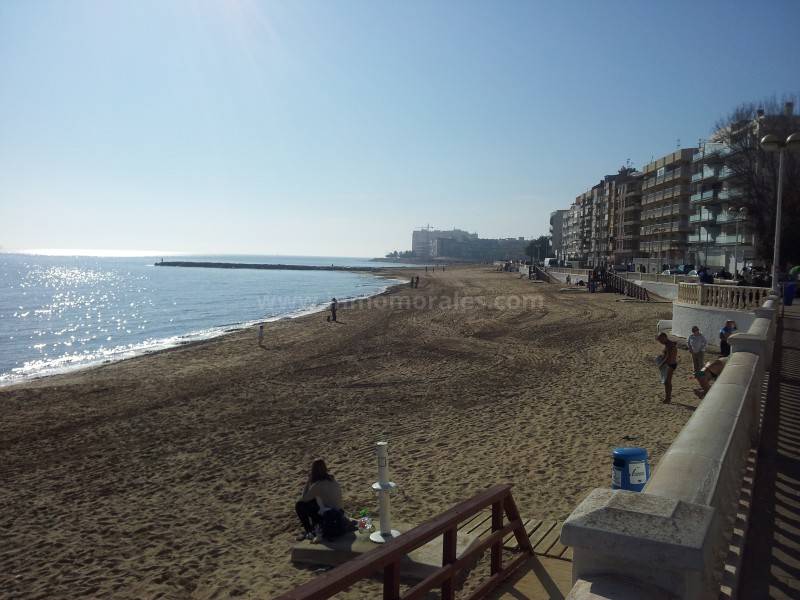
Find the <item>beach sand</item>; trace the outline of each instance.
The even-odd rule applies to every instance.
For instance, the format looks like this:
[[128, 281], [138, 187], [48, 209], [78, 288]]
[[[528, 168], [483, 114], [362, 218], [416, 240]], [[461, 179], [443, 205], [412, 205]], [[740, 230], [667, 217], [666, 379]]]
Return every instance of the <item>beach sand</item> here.
[[655, 464], [696, 407], [689, 354], [681, 349], [672, 405], [664, 405], [654, 358], [663, 348], [654, 340], [656, 321], [671, 316], [671, 304], [625, 302], [615, 294], [559, 293], [560, 285], [538, 284], [486, 267], [465, 267], [420, 274], [420, 288], [401, 287], [379, 298], [340, 308], [339, 323], [328, 323], [324, 313], [267, 324], [264, 348], [258, 347], [256, 328], [164, 352], [0, 389], [0, 597], [57, 597], [184, 598], [271, 597], [311, 578], [311, 571], [292, 567], [288, 554], [298, 528], [293, 507], [313, 457], [323, 457], [343, 487], [347, 511], [378, 508], [370, 486], [376, 477], [374, 442], [388, 440], [392, 478], [400, 485], [392, 506], [396, 520], [417, 524], [494, 483], [513, 482], [513, 493], [522, 515], [563, 519], [592, 488], [610, 485], [610, 450], [618, 445], [647, 447]]

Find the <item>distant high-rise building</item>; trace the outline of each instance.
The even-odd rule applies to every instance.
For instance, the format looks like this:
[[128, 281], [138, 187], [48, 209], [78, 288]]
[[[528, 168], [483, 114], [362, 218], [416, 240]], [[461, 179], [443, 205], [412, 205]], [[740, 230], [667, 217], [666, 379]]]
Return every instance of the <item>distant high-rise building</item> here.
[[427, 227], [412, 232], [412, 251], [414, 255], [419, 258], [429, 258], [435, 256], [435, 244], [437, 239], [444, 239], [460, 241], [478, 238], [478, 234], [457, 229], [453, 229], [448, 231], [438, 230]]
[[430, 258], [472, 261], [515, 260], [525, 258], [525, 248], [527, 243], [524, 237], [497, 239], [480, 239], [478, 234], [456, 229], [446, 231], [423, 228], [412, 233], [412, 251], [417, 258]]

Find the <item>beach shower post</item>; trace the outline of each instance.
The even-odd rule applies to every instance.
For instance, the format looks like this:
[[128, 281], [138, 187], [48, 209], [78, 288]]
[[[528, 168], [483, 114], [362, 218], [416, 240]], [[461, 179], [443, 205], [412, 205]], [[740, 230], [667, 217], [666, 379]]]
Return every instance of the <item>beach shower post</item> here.
[[395, 537], [399, 536], [401, 532], [391, 529], [390, 492], [397, 488], [396, 483], [389, 481], [388, 456], [387, 446], [389, 442], [377, 442], [376, 446], [376, 450], [378, 465], [378, 481], [373, 483], [372, 487], [378, 494], [379, 499], [380, 523], [380, 529], [369, 536], [372, 542], [379, 543], [383, 543], [390, 540]]

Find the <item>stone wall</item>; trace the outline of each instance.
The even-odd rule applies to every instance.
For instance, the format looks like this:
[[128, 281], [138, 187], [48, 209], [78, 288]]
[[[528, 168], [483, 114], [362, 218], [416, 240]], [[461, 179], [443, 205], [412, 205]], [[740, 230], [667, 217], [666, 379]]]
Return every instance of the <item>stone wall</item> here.
[[573, 589], [567, 598], [572, 600], [645, 598], [712, 599], [720, 598], [720, 582], [727, 545], [730, 538], [732, 517], [738, 509], [737, 501], [748, 453], [758, 440], [759, 399], [766, 370], [770, 364], [775, 331], [777, 301], [773, 296], [757, 309], [746, 332], [731, 336], [732, 355], [720, 376], [659, 463], [642, 493], [597, 488], [575, 509], [563, 526], [561, 542], [573, 548]]

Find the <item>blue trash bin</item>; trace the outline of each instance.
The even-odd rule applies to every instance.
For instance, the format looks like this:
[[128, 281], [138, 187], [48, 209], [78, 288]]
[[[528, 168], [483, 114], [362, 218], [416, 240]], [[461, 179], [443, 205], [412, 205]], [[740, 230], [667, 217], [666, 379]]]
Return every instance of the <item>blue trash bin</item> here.
[[615, 448], [612, 453], [613, 462], [612, 471], [612, 489], [620, 489], [639, 492], [643, 489], [650, 475], [650, 468], [646, 448]]
[[787, 281], [784, 285], [784, 305], [791, 306], [796, 293], [796, 289], [797, 283], [794, 281]]

